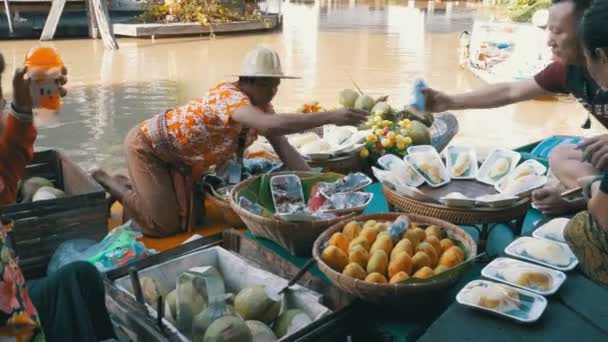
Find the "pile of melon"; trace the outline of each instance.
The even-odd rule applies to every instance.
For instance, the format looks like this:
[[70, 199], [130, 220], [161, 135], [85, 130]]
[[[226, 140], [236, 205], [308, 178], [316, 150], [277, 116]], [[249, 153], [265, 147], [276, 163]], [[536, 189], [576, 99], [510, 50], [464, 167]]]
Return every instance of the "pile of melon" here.
[[342, 232], [337, 232], [332, 235], [322, 253], [321, 257], [324, 262], [336, 271], [348, 276], [371, 283], [392, 284], [403, 282], [410, 278], [426, 279], [446, 271], [465, 261], [465, 253], [462, 248], [457, 245], [457, 241], [449, 238], [444, 228], [434, 225], [430, 225], [424, 228], [412, 223], [399, 239], [392, 238], [387, 231], [392, 222], [378, 222], [374, 220], [363, 222], [352, 221], [345, 225]]

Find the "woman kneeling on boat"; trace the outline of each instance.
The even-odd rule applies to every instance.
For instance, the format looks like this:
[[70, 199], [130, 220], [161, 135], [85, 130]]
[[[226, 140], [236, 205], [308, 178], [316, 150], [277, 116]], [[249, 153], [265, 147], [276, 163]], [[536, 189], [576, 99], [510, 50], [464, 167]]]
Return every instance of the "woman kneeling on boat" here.
[[[579, 260], [581, 268], [588, 277], [608, 287], [608, 133], [597, 137], [591, 138], [578, 147], [583, 150], [586, 160], [598, 168], [600, 175], [581, 178], [579, 181], [588, 200], [588, 210], [580, 213], [574, 217], [566, 228], [564, 234], [567, 241], [572, 250]], [[595, 103], [606, 103], [604, 99], [608, 99], [608, 25], [608, 0], [596, 0], [586, 13], [580, 25], [579, 31], [588, 71], [600, 87], [595, 97]], [[608, 113], [608, 108], [604, 108], [604, 113]]]
[[193, 184], [214, 167], [221, 168], [234, 158], [242, 158], [244, 149], [254, 141], [258, 134], [266, 137], [286, 166], [292, 170], [309, 170], [307, 164], [297, 151], [288, 143], [284, 135], [304, 131], [327, 124], [346, 125], [357, 125], [366, 120], [367, 113], [350, 109], [343, 109], [332, 112], [304, 114], [276, 114], [271, 104], [280, 83], [280, 79], [291, 78], [283, 74], [277, 53], [268, 48], [259, 46], [248, 53], [244, 59], [238, 81], [221, 83], [208, 91], [206, 95], [183, 106], [157, 115], [132, 129], [125, 139], [125, 150], [131, 185], [127, 185], [124, 177], [117, 176], [113, 177], [100, 170], [94, 172], [93, 177], [109, 191], [111, 195], [121, 202], [127, 211], [140, 226], [145, 235], [156, 237], [168, 236], [193, 228], [195, 215], [201, 211], [194, 209]]

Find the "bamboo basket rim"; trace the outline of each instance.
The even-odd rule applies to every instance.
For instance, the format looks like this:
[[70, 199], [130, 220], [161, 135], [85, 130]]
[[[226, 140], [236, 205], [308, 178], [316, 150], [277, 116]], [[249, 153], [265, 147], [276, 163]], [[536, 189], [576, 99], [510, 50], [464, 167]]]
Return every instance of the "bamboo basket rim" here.
[[[418, 205], [427, 207], [433, 209], [453, 211], [455, 214], [460, 213], [490, 214], [495, 213], [501, 213], [507, 210], [512, 210], [527, 205], [530, 201], [529, 197], [523, 198], [517, 201], [510, 206], [500, 207], [477, 207], [469, 208], [451, 207], [446, 205], [428, 202], [424, 202], [408, 197], [401, 195], [386, 185], [382, 183], [382, 187], [383, 193], [388, 193], [392, 196], [404, 200], [412, 202]], [[389, 203], [389, 197], [385, 198]]]
[[[239, 183], [232, 188], [228, 196], [230, 205], [235, 212], [240, 216], [243, 216], [250, 220], [258, 221], [258, 223], [263, 223], [270, 224], [279, 222], [284, 225], [299, 226], [303, 224], [311, 226], [334, 224], [347, 217], [352, 217], [352, 213], [356, 213], [361, 210], [353, 210], [331, 219], [311, 221], [312, 222], [290, 222], [281, 220], [277, 218], [260, 216], [242, 208], [237, 203], [236, 198], [240, 189], [250, 184], [250, 183], [263, 176], [262, 174], [257, 176], [253, 177]], [[307, 171], [280, 171], [278, 172], [274, 172], [267, 174], [272, 176], [293, 174], [299, 177], [306, 176], [313, 176], [318, 175], [318, 173]]]
[[[426, 223], [439, 225], [445, 229], [458, 231], [467, 235], [470, 245], [469, 258], [462, 263], [469, 261], [477, 255], [477, 244], [468, 233], [458, 226], [449, 222], [442, 220], [420, 215], [391, 212], [384, 213], [361, 215], [344, 220], [328, 228], [318, 237], [313, 246], [313, 256], [318, 264], [321, 271], [331, 279], [335, 286], [343, 288], [342, 282], [351, 283], [347, 286], [353, 286], [369, 290], [386, 289], [390, 288], [395, 289], [404, 289], [431, 288], [434, 286], [446, 284], [446, 278], [436, 279], [429, 279], [421, 282], [407, 283], [403, 284], [399, 283], [392, 284], [388, 283], [385, 284], [368, 282], [344, 275], [336, 271], [324, 262], [321, 257], [321, 248], [329, 239], [333, 234], [341, 229], [350, 221], [362, 221], [371, 219], [378, 220], [393, 220], [402, 215], [406, 215], [414, 222]], [[456, 276], [461, 279], [462, 274]], [[461, 238], [455, 238], [462, 242]], [[467, 244], [463, 243], [468, 248]]]

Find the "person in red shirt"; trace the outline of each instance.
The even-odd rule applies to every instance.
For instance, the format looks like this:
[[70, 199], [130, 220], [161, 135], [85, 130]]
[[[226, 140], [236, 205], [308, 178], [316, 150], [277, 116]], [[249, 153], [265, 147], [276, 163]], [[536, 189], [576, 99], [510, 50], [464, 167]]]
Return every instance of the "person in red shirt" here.
[[[20, 276], [10, 280], [22, 279], [12, 285], [20, 286], [21, 300], [30, 299], [35, 309], [28, 306], [30, 314], [37, 314], [45, 335], [38, 334], [35, 340], [58, 341], [116, 341], [116, 336], [105, 305], [105, 290], [100, 274], [92, 264], [80, 261], [67, 265], [45, 278], [27, 281], [27, 290], [23, 288], [23, 277], [18, 265], [18, 256], [13, 255], [9, 232], [12, 225], [5, 225], [2, 219], [0, 226], [0, 244], [3, 254], [0, 264], [3, 273], [9, 268]], [[13, 98], [6, 118], [0, 116], [0, 206], [15, 203], [18, 184], [25, 174], [26, 166], [33, 160], [33, 146], [37, 133], [33, 123], [32, 101], [29, 82], [26, 76], [27, 69], [23, 67], [16, 70], [13, 79]], [[5, 68], [4, 58], [0, 53], [0, 114], [4, 111], [6, 105], [1, 86], [1, 75]], [[67, 81], [65, 68], [62, 76], [56, 80], [60, 85], [60, 96], [66, 96], [66, 90], [62, 87]], [[7, 258], [4, 253], [9, 250], [12, 265], [3, 265]], [[0, 304], [14, 301], [3, 293]], [[4, 306], [0, 305], [0, 316], [7, 313]], [[6, 289], [8, 279], [5, 275], [3, 285]], [[7, 322], [0, 322], [1, 330]], [[18, 225], [11, 229], [19, 229]]]

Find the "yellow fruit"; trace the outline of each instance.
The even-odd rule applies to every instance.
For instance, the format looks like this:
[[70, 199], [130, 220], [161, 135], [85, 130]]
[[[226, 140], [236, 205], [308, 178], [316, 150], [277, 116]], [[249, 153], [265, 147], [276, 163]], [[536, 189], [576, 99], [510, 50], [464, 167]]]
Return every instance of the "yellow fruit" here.
[[464, 252], [460, 247], [456, 246], [453, 246], [448, 249], [449, 250], [454, 250], [454, 253], [457, 253], [460, 258], [461, 261], [464, 261], [465, 257], [465, 253]]
[[381, 141], [383, 147], [387, 148], [391, 148], [392, 147], [394, 143], [393, 140], [385, 138]]
[[414, 248], [420, 243], [420, 239], [418, 238], [418, 234], [413, 230], [412, 229], [408, 229], [404, 234], [403, 238], [409, 240]]
[[410, 123], [410, 120], [409, 119], [405, 119], [401, 121], [400, 120], [399, 125], [400, 127], [407, 128], [407, 127]]
[[418, 238], [418, 241], [422, 242], [423, 241], [426, 239], [426, 234], [424, 230], [420, 228], [414, 228], [413, 231], [417, 234]]
[[380, 115], [376, 115], [374, 118], [374, 121], [379, 124], [383, 122], [383, 120], [381, 116]]
[[371, 254], [369, 261], [367, 265], [367, 272], [370, 273], [376, 272], [381, 274], [385, 274], [388, 266], [388, 257], [386, 253], [382, 250], [378, 250]]
[[361, 149], [359, 154], [361, 158], [366, 158], [368, 157], [370, 153], [368, 149], [364, 148]]
[[390, 238], [391, 238], [390, 234], [386, 231], [382, 230], [383, 228], [382, 223], [378, 223], [376, 229], [379, 232], [376, 238], [376, 240], [380, 239], [381, 237]]
[[377, 222], [375, 226], [376, 231], [380, 232], [378, 233], [385, 232], [388, 227], [388, 224], [385, 222]]
[[414, 274], [412, 277], [416, 278], [423, 279], [431, 277], [435, 275], [434, 270], [427, 266], [424, 266], [415, 273]]
[[391, 261], [388, 267], [388, 274], [391, 279], [395, 275], [400, 272], [404, 272], [408, 274], [408, 275], [412, 273], [413, 264], [410, 256], [406, 252], [402, 252], [397, 254], [395, 258], [391, 259]]
[[329, 246], [323, 250], [322, 255], [322, 260], [336, 271], [341, 272], [348, 263], [348, 258], [346, 254], [342, 250], [335, 246]]
[[439, 239], [435, 236], [427, 236], [426, 240], [425, 241], [433, 246], [438, 255], [441, 255], [443, 251]]
[[345, 225], [342, 232], [350, 240], [354, 240], [358, 236], [362, 229], [360, 224], [356, 221], [351, 221]]
[[342, 273], [342, 274], [358, 279], [363, 280], [366, 278], [367, 274], [363, 268], [357, 263], [349, 263], [344, 269]]
[[344, 252], [347, 254], [350, 241], [348, 237], [344, 234], [340, 232], [337, 232], [332, 235], [329, 241], [329, 245], [331, 246], [335, 246], [339, 248]]
[[376, 224], [377, 222], [374, 220], [369, 220], [364, 223], [363, 228], [367, 228], [368, 227], [373, 228]]
[[375, 228], [369, 226], [362, 229], [360, 234], [359, 237], [362, 237], [366, 239], [368, 243], [368, 245], [370, 245], [376, 240], [378, 233]]
[[408, 132], [407, 129], [403, 128], [399, 130], [400, 134], [404, 136], [407, 136]]
[[362, 235], [359, 236], [350, 242], [349, 246], [349, 250], [353, 249], [353, 247], [357, 245], [361, 245], [364, 249], [369, 250], [370, 245], [371, 245], [367, 239]]
[[446, 251], [446, 252], [442, 254], [439, 260], [439, 265], [442, 265], [451, 268], [463, 261], [458, 251], [453, 248], [459, 248], [455, 246], [450, 248]]
[[431, 259], [431, 263], [430, 267], [434, 267], [436, 266], [439, 259], [439, 254], [437, 251], [430, 243], [426, 242], [421, 242], [416, 248], [416, 252], [421, 251], [426, 253]]
[[[375, 131], [380, 128], [376, 125], [372, 125], [374, 126], [371, 126], [372, 131]], [[367, 122], [374, 122], [373, 119], [371, 119]]]
[[350, 263], [357, 263], [362, 266], [360, 267], [366, 268], [369, 260], [370, 256], [369, 252], [362, 246], [361, 245], [357, 245], [350, 249], [348, 259]]
[[382, 123], [382, 125], [386, 127], [390, 127], [392, 124], [392, 122], [388, 120], [383, 120]]
[[382, 274], [378, 273], [370, 273], [365, 279], [365, 281], [373, 283], [386, 284], [387, 282], [386, 278]]
[[378, 137], [382, 137], [384, 134], [384, 130], [382, 129], [378, 129], [374, 132]]
[[405, 143], [401, 142], [397, 142], [396, 147], [398, 148], [396, 149], [403, 150], [407, 147], [406, 146]]
[[439, 274], [448, 270], [449, 270], [449, 267], [443, 265], [439, 265], [435, 268], [434, 272], [435, 274]]
[[390, 278], [390, 282], [388, 283], [393, 284], [398, 283], [406, 280], [410, 277], [409, 276], [407, 273], [403, 272], [399, 272]]
[[447, 238], [446, 239], [442, 239], [440, 242], [441, 247], [443, 252], [447, 251], [450, 247], [454, 246], [454, 245], [453, 241]]
[[410, 257], [413, 256], [414, 248], [412, 243], [407, 239], [403, 239], [397, 243], [393, 249], [391, 253], [391, 260], [400, 252], [404, 252], [408, 254]]
[[387, 138], [390, 139], [394, 139], [396, 138], [396, 134], [392, 131], [389, 131], [386, 135]]
[[431, 263], [431, 257], [428, 256], [425, 252], [419, 251], [412, 257], [413, 270], [417, 270], [425, 266], [431, 267], [429, 266], [433, 263]]
[[425, 231], [427, 236], [431, 235], [435, 236], [440, 240], [446, 237], [446, 233], [444, 229], [440, 227], [435, 225], [430, 225], [432, 226], [427, 227]]
[[393, 244], [392, 240], [390, 236], [384, 235], [383, 236], [379, 236], [371, 247], [370, 252], [373, 256], [373, 253], [377, 250], [382, 250], [387, 254], [385, 255], [390, 255], [391, 252], [393, 248]]
[[371, 133], [367, 135], [366, 140], [369, 142], [373, 143], [377, 142], [377, 136], [374, 134]]
[[410, 145], [413, 143], [412, 138], [408, 136], [407, 138], [406, 136], [403, 142], [405, 143], [403, 144]]

